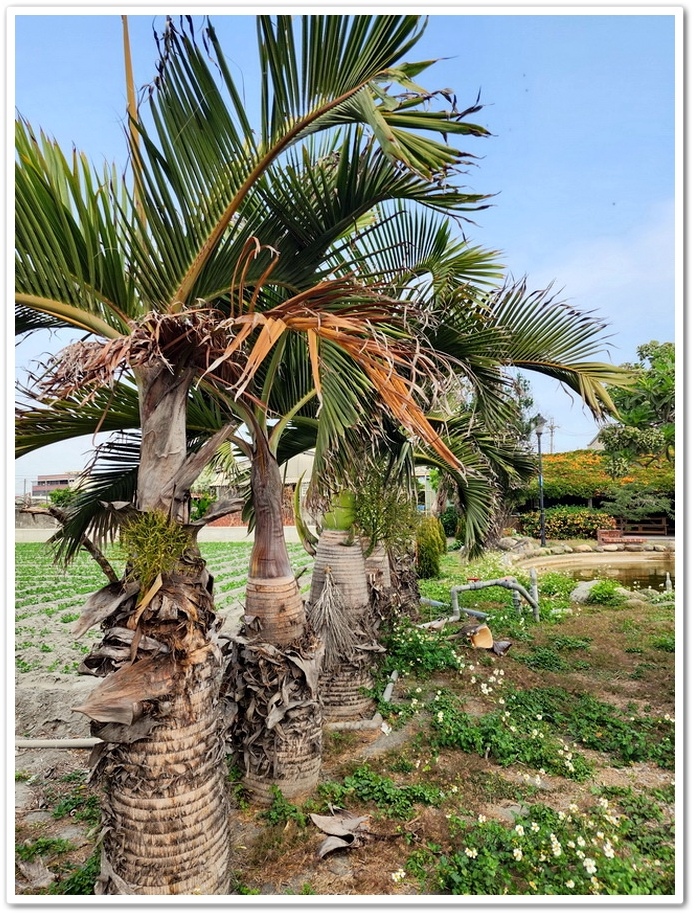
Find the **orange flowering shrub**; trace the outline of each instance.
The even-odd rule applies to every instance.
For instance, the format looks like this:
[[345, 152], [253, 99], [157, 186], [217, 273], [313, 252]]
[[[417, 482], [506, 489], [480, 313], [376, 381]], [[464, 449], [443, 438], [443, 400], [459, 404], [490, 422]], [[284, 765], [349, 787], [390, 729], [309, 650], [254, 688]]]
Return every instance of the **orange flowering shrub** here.
[[[666, 494], [673, 494], [675, 485], [674, 467], [664, 461], [656, 461], [646, 467], [636, 465], [631, 468], [630, 475], [618, 480], [613, 480], [606, 471], [603, 452], [596, 450], [580, 450], [571, 452], [542, 455], [542, 466], [545, 495], [550, 499], [560, 499], [571, 497], [587, 499], [605, 496], [618, 484], [637, 483]], [[532, 477], [520, 493], [523, 499], [535, 499], [538, 493], [538, 481]]]

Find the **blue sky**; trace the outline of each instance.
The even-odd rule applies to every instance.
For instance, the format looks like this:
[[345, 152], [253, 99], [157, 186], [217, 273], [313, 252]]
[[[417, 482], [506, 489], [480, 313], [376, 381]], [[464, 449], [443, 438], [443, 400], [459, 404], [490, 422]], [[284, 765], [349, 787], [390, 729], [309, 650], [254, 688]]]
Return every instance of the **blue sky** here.
[[[681, 149], [674, 145], [682, 124], [675, 120], [675, 90], [680, 103], [681, 75], [675, 73], [675, 7], [626, 7], [593, 7], [580, 14], [564, 7], [486, 8], [480, 15], [463, 6], [432, 14], [424, 37], [408, 56], [412, 59], [441, 59], [419, 79], [430, 88], [452, 88], [462, 108], [474, 102], [479, 91], [484, 108], [476, 117], [493, 135], [468, 143], [468, 150], [480, 157], [467, 179], [473, 191], [495, 194], [492, 207], [479, 213], [465, 232], [473, 243], [500, 250], [512, 277], [527, 276], [530, 288], [553, 286], [570, 303], [607, 320], [611, 344], [599, 358], [616, 364], [636, 359], [636, 346], [649, 340], [674, 341], [681, 327], [679, 249], [681, 237], [674, 199], [681, 200]], [[70, 149], [73, 144], [95, 161], [124, 159], [123, 125], [125, 102], [119, 7], [92, 16], [75, 7], [76, 15], [28, 15], [18, 8], [15, 23], [15, 86], [8, 105]], [[531, 376], [536, 408], [556, 426], [541, 439], [544, 452], [584, 448], [598, 429], [587, 411], [556, 384]], [[253, 16], [229, 14], [229, 5], [211, 14], [233, 73], [243, 74], [250, 107], [253, 112], [256, 63]], [[90, 442], [81, 442], [40, 451], [15, 463], [16, 491], [38, 474], [81, 468]], [[153, 77], [156, 53], [151, 26], [162, 24], [162, 14], [129, 16], [137, 83], [144, 84]], [[15, 353], [18, 368], [57, 343], [44, 338], [40, 343], [24, 343]], [[203, 14], [191, 6], [197, 27]]]

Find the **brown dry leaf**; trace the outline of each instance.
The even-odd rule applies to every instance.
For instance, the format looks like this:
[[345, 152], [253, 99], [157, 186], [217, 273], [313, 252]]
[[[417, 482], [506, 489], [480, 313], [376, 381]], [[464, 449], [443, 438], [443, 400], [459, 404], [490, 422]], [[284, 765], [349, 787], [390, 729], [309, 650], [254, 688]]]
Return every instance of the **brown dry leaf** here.
[[499, 640], [494, 642], [490, 650], [496, 655], [500, 656], [505, 655], [510, 648], [512, 644], [512, 642], [508, 640]]
[[141, 714], [143, 701], [155, 699], [172, 692], [176, 667], [175, 661], [170, 658], [152, 657], [124, 666], [106, 677], [103, 681], [89, 696], [82, 706], [73, 708], [73, 711], [79, 712], [98, 722], [115, 722], [129, 726]]
[[80, 617], [73, 627], [73, 634], [78, 637], [97, 624], [106, 619], [116, 612], [122, 604], [136, 595], [139, 590], [139, 584], [135, 582], [110, 584], [91, 595], [83, 606]]
[[316, 826], [329, 836], [320, 845], [317, 851], [317, 856], [322, 859], [329, 853], [338, 849], [345, 849], [361, 844], [370, 833], [363, 825], [368, 820], [369, 816], [354, 817], [350, 816], [325, 816], [310, 814], [312, 820]]
[[45, 888], [50, 886], [57, 876], [47, 868], [40, 856], [36, 860], [31, 862], [19, 860], [16, 861], [16, 865], [22, 874], [27, 880], [29, 888]]

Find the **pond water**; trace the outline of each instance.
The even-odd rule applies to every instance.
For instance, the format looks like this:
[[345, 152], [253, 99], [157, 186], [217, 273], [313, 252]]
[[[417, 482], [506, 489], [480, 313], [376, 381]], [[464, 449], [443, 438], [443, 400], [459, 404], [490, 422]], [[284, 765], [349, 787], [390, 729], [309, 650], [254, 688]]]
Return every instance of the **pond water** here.
[[607, 563], [565, 569], [577, 581], [587, 581], [599, 578], [610, 578], [619, 582], [623, 587], [633, 589], [644, 589], [651, 588], [657, 591], [664, 591], [666, 580], [668, 573], [673, 587], [675, 583], [675, 566], [673, 557], [661, 557], [654, 559], [644, 560], [629, 564], [614, 565]]

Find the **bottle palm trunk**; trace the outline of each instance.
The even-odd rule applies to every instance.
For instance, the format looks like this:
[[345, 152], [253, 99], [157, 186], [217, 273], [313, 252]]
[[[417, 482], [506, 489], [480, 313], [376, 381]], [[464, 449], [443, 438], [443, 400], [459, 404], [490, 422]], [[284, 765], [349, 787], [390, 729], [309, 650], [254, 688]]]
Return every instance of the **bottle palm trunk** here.
[[254, 801], [264, 804], [272, 800], [274, 785], [288, 798], [298, 800], [311, 794], [318, 783], [322, 750], [322, 721], [318, 691], [318, 670], [322, 649], [308, 626], [302, 596], [291, 566], [284, 535], [282, 508], [282, 482], [277, 461], [262, 430], [257, 427], [251, 469], [252, 496], [255, 515], [255, 528], [246, 595], [246, 614], [242, 631], [235, 641], [229, 667], [231, 682], [229, 688], [236, 712], [232, 726], [232, 742], [242, 758], [244, 787]]
[[160, 517], [177, 546], [156, 572], [153, 582], [137, 579], [142, 556], [131, 555], [124, 580], [93, 595], [75, 629], [82, 633], [99, 620], [104, 636], [86, 659], [81, 669], [106, 676], [79, 710], [92, 719], [92, 733], [104, 742], [95, 749], [93, 779], [100, 781], [104, 790], [102, 869], [94, 891], [99, 894], [170, 895], [228, 893], [231, 879], [229, 806], [221, 700], [222, 659], [212, 596], [212, 580], [194, 542], [182, 535], [181, 523], [187, 522], [187, 503], [173, 482], [186, 459], [186, 391], [190, 376], [152, 367], [139, 372], [142, 442], [136, 508], [130, 510], [131, 519], [149, 522]]
[[374, 707], [374, 702], [367, 692], [374, 687], [373, 666], [374, 652], [380, 650], [375, 641], [365, 560], [360, 542], [352, 537], [348, 531], [324, 528], [317, 544], [309, 601], [309, 617], [327, 645], [324, 669], [320, 681], [320, 687], [324, 719], [328, 722], [360, 719], [370, 714]]

